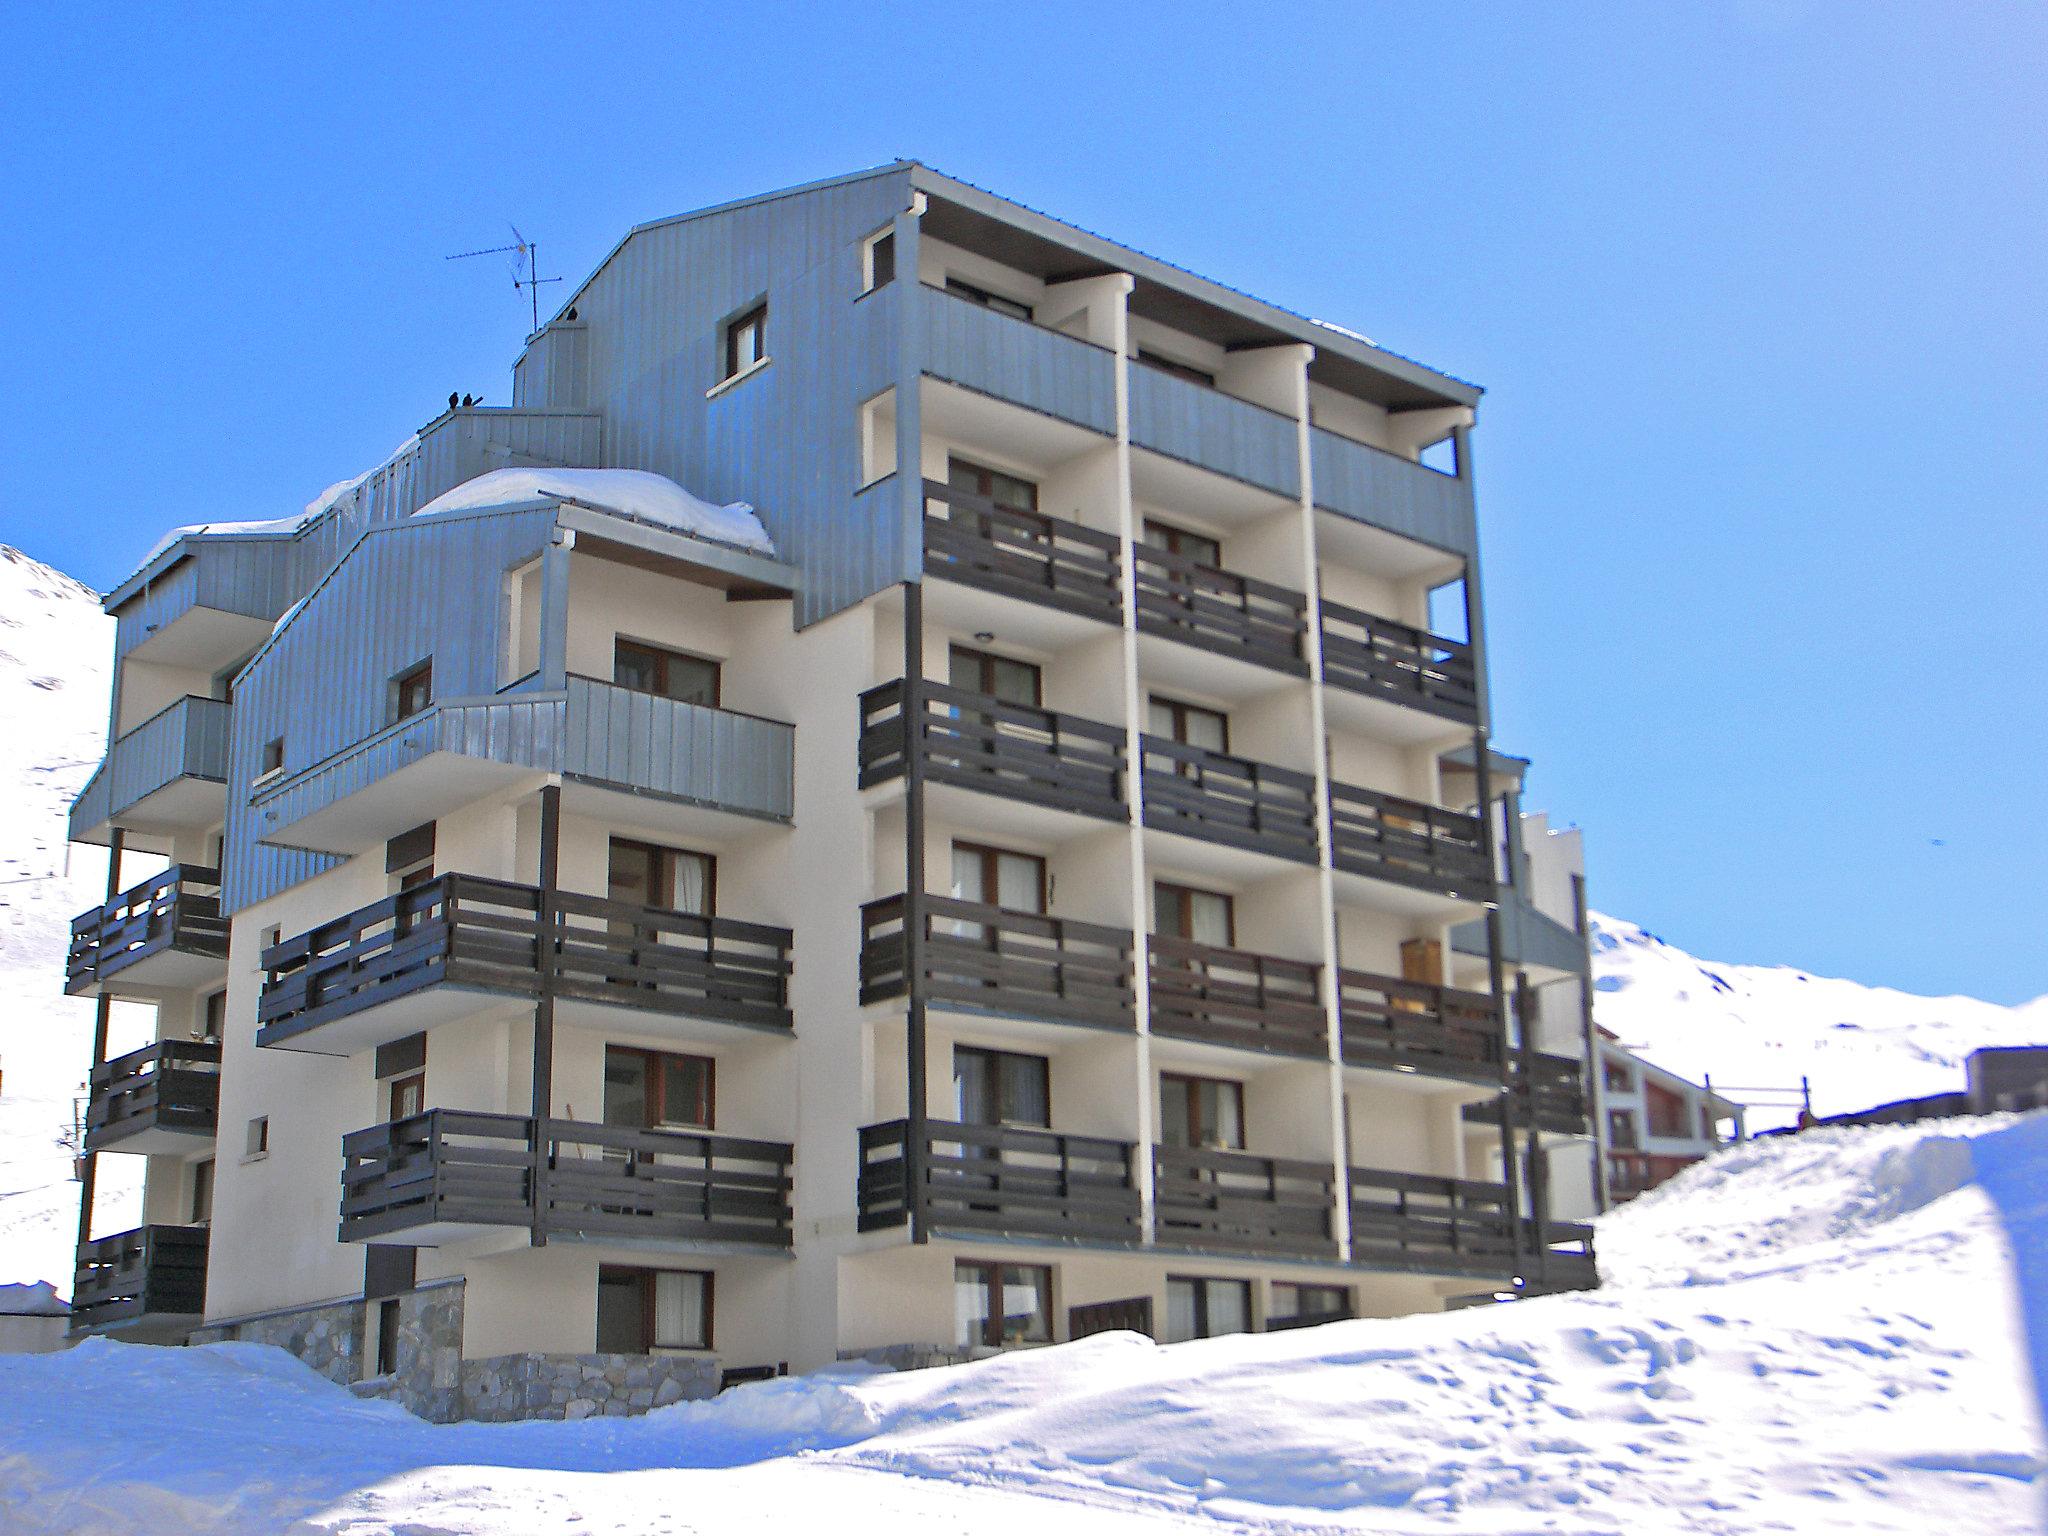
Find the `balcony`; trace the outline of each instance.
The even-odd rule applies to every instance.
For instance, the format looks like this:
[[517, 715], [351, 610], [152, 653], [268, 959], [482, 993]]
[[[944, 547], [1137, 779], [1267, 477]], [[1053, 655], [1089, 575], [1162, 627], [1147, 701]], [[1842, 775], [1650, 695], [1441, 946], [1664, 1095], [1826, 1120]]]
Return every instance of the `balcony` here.
[[859, 787], [865, 789], [904, 775], [908, 751], [918, 751], [927, 781], [1120, 823], [1129, 817], [1123, 799], [1124, 731], [1091, 720], [1005, 703], [992, 697], [928, 681], [916, 684], [923, 703], [913, 743], [907, 742], [903, 680], [865, 691], [860, 700]]
[[75, 800], [70, 813], [69, 838], [73, 841], [108, 844], [116, 824], [124, 830], [131, 848], [165, 853], [173, 836], [182, 831], [204, 831], [224, 816], [230, 709], [225, 701], [188, 695], [110, 743], [107, 756]]
[[1313, 865], [1319, 861], [1315, 776], [1153, 736], [1142, 736], [1144, 820], [1147, 827]]
[[862, 1006], [906, 994], [905, 940], [911, 929], [920, 932], [924, 996], [930, 1006], [1002, 1014], [1125, 1031], [1135, 1028], [1131, 931], [926, 894], [913, 897], [895, 896], [866, 904], [861, 908], [860, 999]]
[[1134, 363], [1128, 371], [1130, 436], [1133, 445], [1293, 499], [1301, 495], [1299, 429], [1295, 419], [1195, 381], [1174, 376], [1156, 368]]
[[1699, 1154], [1654, 1153], [1617, 1147], [1606, 1152], [1608, 1192], [1611, 1203], [1620, 1203], [1660, 1186], [1702, 1159]]
[[1598, 1287], [1599, 1279], [1593, 1227], [1586, 1223], [1551, 1222], [1543, 1224], [1524, 1218], [1524, 1273], [1529, 1293], [1539, 1294]]
[[1150, 940], [1150, 1027], [1155, 1034], [1227, 1046], [1321, 1059], [1328, 1057], [1326, 1013], [1319, 992], [1319, 964], [1206, 945], [1154, 933]]
[[1143, 1240], [1142, 1209], [1135, 1179], [1135, 1149], [1130, 1143], [1015, 1127], [928, 1121], [926, 1142], [912, 1174], [908, 1122], [898, 1120], [860, 1129], [857, 1181], [858, 1227], [863, 1232], [904, 1225], [911, 1207], [915, 1178], [929, 1226], [944, 1231], [1070, 1243], [1135, 1245]]
[[267, 948], [260, 961], [266, 974], [258, 1006], [258, 1043], [347, 1056], [476, 1010], [481, 999], [537, 997], [544, 957], [552, 969], [558, 1020], [588, 1023], [617, 1017], [590, 1010], [619, 1008], [638, 1014], [788, 1032], [791, 933], [786, 929], [645, 907], [562, 891], [545, 903], [535, 887], [450, 873]]
[[1345, 1066], [1421, 1073], [1467, 1081], [1498, 1083], [1505, 1036], [1501, 1017], [1491, 998], [1485, 995], [1347, 969], [1338, 971], [1342, 1055]]
[[221, 1058], [221, 1044], [209, 1041], [163, 1041], [99, 1064], [92, 1070], [86, 1120], [86, 1151], [115, 1150], [126, 1153], [181, 1153], [210, 1147], [216, 1136]]
[[550, 773], [560, 773], [571, 813], [597, 798], [614, 807], [620, 794], [631, 795], [636, 822], [670, 826], [680, 837], [700, 834], [708, 816], [730, 830], [789, 820], [793, 814], [794, 728], [786, 723], [658, 696], [571, 674], [557, 690], [522, 684], [497, 696], [442, 700], [258, 792], [252, 800], [264, 842], [344, 856], [359, 854], [412, 827]]
[[1352, 1264], [1364, 1267], [1426, 1273], [1511, 1278], [1524, 1266], [1517, 1263], [1513, 1222], [1503, 1184], [1363, 1168], [1348, 1169]]
[[1159, 1146], [1153, 1149], [1155, 1230], [1159, 1244], [1251, 1254], [1335, 1260], [1337, 1250], [1330, 1224], [1336, 1176], [1331, 1164], [1263, 1157], [1246, 1153]]
[[74, 918], [67, 961], [66, 992], [72, 995], [112, 995], [150, 1001], [169, 991], [199, 987], [225, 976], [228, 926], [220, 911], [219, 871], [210, 868], [177, 865], [119, 895], [112, 903]]
[[932, 376], [1113, 438], [1116, 431], [1116, 355], [1101, 347], [993, 310], [925, 283], [907, 288], [921, 307], [925, 367]]
[[532, 1117], [435, 1109], [414, 1117], [361, 1130], [344, 1137], [340, 1239], [433, 1247], [493, 1229], [538, 1229], [550, 1237], [606, 1242], [786, 1248], [790, 1243], [791, 1146], [701, 1132], [623, 1128], [548, 1118], [536, 1140]]
[[204, 1308], [209, 1228], [202, 1226], [153, 1225], [83, 1243], [78, 1248], [71, 1307], [71, 1331], [75, 1334], [114, 1331], [141, 1340], [178, 1339], [198, 1323]]
[[1134, 546], [1137, 622], [1140, 631], [1301, 677], [1310, 674], [1304, 648], [1307, 604], [1302, 593], [1203, 564], [1141, 541]]
[[1409, 459], [1365, 444], [1318, 426], [1311, 430], [1311, 471], [1316, 505], [1340, 516], [1406, 537], [1441, 550], [1471, 551], [1475, 546], [1474, 510], [1469, 481], [1460, 476], [1445, 474]]
[[[1543, 1133], [1567, 1137], [1592, 1135], [1592, 1125], [1583, 1076], [1583, 1063], [1577, 1058], [1541, 1052], [1527, 1052], [1509, 1051], [1515, 1125], [1534, 1128]], [[1498, 1123], [1498, 1102], [1467, 1105], [1464, 1111], [1465, 1119]]]
[[1321, 604], [1323, 675], [1328, 686], [1417, 710], [1470, 727], [1478, 719], [1478, 697], [1475, 665], [1470, 645], [1326, 600]]
[[1119, 537], [1069, 521], [1012, 508], [929, 479], [925, 483], [925, 569], [931, 576], [1118, 626], [1122, 624], [1121, 558]]
[[1483, 823], [1478, 817], [1363, 788], [1332, 782], [1329, 788], [1333, 864], [1337, 870], [1464, 900], [1483, 900], [1492, 897], [1494, 885]]

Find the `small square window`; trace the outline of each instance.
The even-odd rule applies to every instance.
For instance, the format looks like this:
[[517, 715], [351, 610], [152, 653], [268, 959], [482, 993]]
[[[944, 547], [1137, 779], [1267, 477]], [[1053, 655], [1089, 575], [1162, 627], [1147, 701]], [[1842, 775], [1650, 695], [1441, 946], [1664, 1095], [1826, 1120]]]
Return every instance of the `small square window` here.
[[731, 321], [725, 326], [724, 341], [725, 377], [731, 379], [766, 359], [765, 334], [766, 305], [762, 304]]
[[890, 284], [895, 279], [895, 242], [893, 228], [876, 236], [869, 242], [866, 253], [866, 281], [864, 291], [871, 291]]
[[392, 694], [392, 716], [394, 723], [415, 716], [428, 708], [432, 701], [432, 663], [429, 659], [393, 679], [391, 686]]
[[267, 1116], [259, 1116], [248, 1121], [247, 1125], [245, 1145], [245, 1155], [252, 1158], [267, 1155], [268, 1147], [269, 1120]]
[[284, 765], [285, 739], [281, 736], [271, 740], [264, 745], [260, 761], [260, 776], [266, 776], [282, 772]]

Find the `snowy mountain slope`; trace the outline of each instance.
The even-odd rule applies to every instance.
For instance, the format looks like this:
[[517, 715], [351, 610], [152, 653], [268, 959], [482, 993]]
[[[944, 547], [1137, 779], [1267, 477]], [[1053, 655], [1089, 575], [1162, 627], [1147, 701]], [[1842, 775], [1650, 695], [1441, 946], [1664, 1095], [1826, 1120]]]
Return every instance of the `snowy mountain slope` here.
[[[1126, 1334], [903, 1376], [850, 1371], [760, 1384], [635, 1420], [437, 1428], [329, 1385], [280, 1352], [247, 1345], [163, 1352], [95, 1342], [67, 1355], [0, 1360], [0, 1528], [33, 1536], [171, 1528], [201, 1536], [646, 1532], [913, 1528], [991, 1536], [1070, 1530], [1397, 1536], [1425, 1532], [1836, 1533], [2040, 1530], [2048, 1445], [2026, 1365], [2031, 1340], [2013, 1260], [2048, 1275], [2048, 1113], [2033, 1117], [1832, 1133], [1756, 1144], [1702, 1166], [1601, 1223], [1615, 1282], [1602, 1292], [1417, 1319], [1359, 1322], [1166, 1347]], [[2048, 1363], [2048, 1288], [2031, 1282], [2034, 1359]]]
[[[1861, 1109], [1895, 1099], [1962, 1089], [1965, 1057], [1976, 1047], [2048, 1043], [2048, 996], [2011, 1008], [1967, 997], [1929, 998], [1780, 967], [1723, 964], [1698, 960], [1626, 920], [1595, 913], [1591, 915], [1596, 1021], [1649, 1060], [1695, 1081], [1710, 1073], [1718, 1091], [1758, 1086], [1797, 1090], [1802, 1073], [1810, 1078], [1815, 1113], [1827, 1115]], [[1790, 1110], [1759, 1110], [1752, 1128], [1789, 1123]], [[1733, 1091], [1736, 1100], [1759, 1097]]]
[[[104, 896], [105, 862], [98, 850], [66, 847], [67, 806], [103, 755], [113, 627], [90, 589], [10, 548], [0, 545], [0, 1283], [52, 1280], [68, 1295], [78, 1198], [68, 1137], [90, 1054], [93, 1005], [62, 996], [62, 976], [70, 919]], [[140, 1159], [109, 1158], [101, 1162], [105, 1230], [117, 1230], [139, 1194]]]

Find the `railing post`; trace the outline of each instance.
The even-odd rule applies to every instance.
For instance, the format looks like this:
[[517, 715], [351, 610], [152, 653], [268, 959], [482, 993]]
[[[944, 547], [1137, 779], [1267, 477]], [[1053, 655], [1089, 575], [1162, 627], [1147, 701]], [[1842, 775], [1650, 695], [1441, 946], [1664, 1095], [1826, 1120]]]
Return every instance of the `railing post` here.
[[915, 579], [904, 586], [902, 711], [905, 723], [905, 805], [906, 879], [905, 934], [907, 1095], [905, 1160], [906, 1202], [912, 1244], [924, 1244], [929, 1240], [924, 1169], [928, 1141], [925, 940], [924, 896], [926, 887], [925, 767], [922, 741], [925, 725], [923, 662], [923, 587]]
[[544, 1217], [547, 1206], [548, 1119], [551, 1115], [554, 1044], [554, 1006], [558, 964], [556, 927], [559, 920], [560, 784], [551, 783], [541, 788], [538, 884], [535, 901], [537, 993], [534, 1012], [530, 1152], [531, 1246], [547, 1245]]
[[[76, 1276], [76, 1255], [84, 1250], [90, 1238], [96, 1183], [97, 1153], [87, 1150], [85, 1132], [81, 1129], [79, 1139], [80, 1208], [74, 1257], [74, 1284]], [[104, 1061], [110, 1025], [111, 1000], [103, 987], [96, 1001], [94, 1038], [88, 1076], [88, 1119], [92, 1077]], [[115, 826], [110, 834], [104, 905], [111, 906], [120, 889], [120, 870], [125, 844], [125, 831]]]

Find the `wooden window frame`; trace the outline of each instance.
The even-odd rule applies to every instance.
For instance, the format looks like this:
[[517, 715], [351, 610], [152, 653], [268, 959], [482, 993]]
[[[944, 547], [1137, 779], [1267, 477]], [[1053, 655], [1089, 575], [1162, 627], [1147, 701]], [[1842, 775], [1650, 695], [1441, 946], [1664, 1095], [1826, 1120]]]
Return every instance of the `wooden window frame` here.
[[1231, 1336], [1212, 1331], [1209, 1306], [1210, 1286], [1231, 1285], [1239, 1288], [1244, 1300], [1243, 1312], [1246, 1332], [1254, 1331], [1255, 1322], [1250, 1281], [1228, 1277], [1169, 1273], [1165, 1278], [1168, 1289], [1167, 1316], [1171, 1317], [1171, 1287], [1177, 1283], [1193, 1287], [1196, 1301], [1197, 1328], [1190, 1336], [1190, 1340]]
[[[1220, 538], [1188, 529], [1147, 516], [1142, 521], [1140, 541], [1209, 569], [1223, 570], [1223, 542]], [[1183, 546], [1184, 541], [1198, 541], [1204, 546], [1203, 557], [1198, 557]]]
[[[1223, 746], [1217, 750], [1227, 755], [1230, 751], [1230, 720], [1227, 712], [1158, 694], [1147, 694], [1148, 706], [1157, 706], [1168, 710], [1171, 721], [1171, 735], [1167, 738], [1180, 745], [1192, 745], [1187, 738], [1187, 725], [1190, 715], [1206, 716], [1219, 723], [1222, 730]], [[1187, 765], [1176, 765], [1184, 770]]]
[[711, 708], [722, 708], [723, 690], [723, 660], [640, 639], [622, 633], [614, 635], [613, 685], [634, 692], [642, 692], [618, 681], [620, 652], [628, 648], [648, 655], [655, 661], [661, 684], [649, 695], [683, 703], [670, 689], [669, 671], [671, 663], [681, 661], [707, 665], [711, 670]]
[[[894, 282], [896, 274], [895, 251], [895, 230], [893, 225], [871, 235], [863, 247], [863, 294], [873, 292]], [[886, 249], [886, 260], [882, 254]]]
[[209, 1156], [195, 1160], [192, 1165], [192, 1177], [187, 1206], [191, 1224], [210, 1226], [216, 1188], [217, 1158]]
[[[715, 1271], [628, 1265], [600, 1264], [598, 1282], [601, 1289], [607, 1276], [631, 1276], [639, 1288], [642, 1313], [641, 1332], [646, 1347], [639, 1353], [650, 1355], [665, 1352], [707, 1353], [715, 1350]], [[655, 1326], [657, 1303], [655, 1278], [662, 1274], [693, 1275], [702, 1279], [701, 1343], [662, 1343], [656, 1336]]]
[[[1347, 1320], [1355, 1315], [1356, 1308], [1354, 1290], [1349, 1286], [1332, 1282], [1274, 1281], [1271, 1285], [1271, 1292], [1276, 1298], [1283, 1290], [1294, 1294], [1295, 1309], [1289, 1313], [1268, 1309], [1267, 1320], [1293, 1320], [1309, 1317], [1320, 1317], [1332, 1320]], [[1331, 1292], [1341, 1299], [1338, 1311], [1305, 1313], [1301, 1308], [1302, 1292]]]
[[1205, 369], [1163, 355], [1140, 346], [1136, 350], [1134, 360], [1140, 364], [1190, 383], [1213, 389], [1217, 387], [1217, 376]]
[[[393, 1123], [424, 1113], [426, 1106], [426, 1075], [423, 1068], [385, 1079], [386, 1120]], [[416, 1089], [419, 1097], [419, 1109], [405, 1113], [400, 1113], [400, 1098], [409, 1089]]]
[[1232, 893], [1191, 886], [1162, 879], [1154, 879], [1153, 907], [1156, 924], [1159, 907], [1159, 897], [1162, 892], [1173, 892], [1176, 909], [1176, 926], [1170, 931], [1159, 929], [1168, 937], [1191, 943], [1202, 942], [1191, 938], [1193, 904], [1190, 898], [1197, 895], [1221, 898], [1224, 903], [1227, 937], [1223, 948], [1235, 949], [1237, 945], [1234, 897]]
[[[644, 1129], [682, 1128], [690, 1130], [713, 1131], [716, 1126], [717, 1059], [713, 1056], [654, 1048], [607, 1043], [604, 1048], [607, 1059], [615, 1053], [640, 1057], [646, 1070], [647, 1095], [645, 1110], [653, 1119]], [[689, 1120], [670, 1120], [665, 1117], [667, 1080], [662, 1065], [669, 1060], [686, 1060], [700, 1063], [704, 1066], [701, 1122]]]
[[[1020, 473], [998, 468], [956, 455], [949, 455], [947, 462], [947, 481], [949, 488], [965, 490], [1009, 511], [1038, 515], [1041, 489], [1038, 481]], [[1030, 488], [1029, 504], [1022, 506], [998, 498], [995, 493], [996, 477]], [[955, 484], [956, 477], [972, 477], [975, 483], [972, 487]]]
[[949, 274], [944, 281], [944, 289], [948, 294], [997, 313], [1030, 324], [1036, 324], [1035, 305], [1013, 298]]
[[648, 840], [613, 835], [607, 839], [607, 896], [609, 900], [610, 860], [613, 849], [625, 848], [656, 855], [651, 865], [661, 876], [661, 900], [645, 903], [649, 911], [679, 912], [675, 905], [675, 864], [678, 856], [705, 861], [706, 867], [704, 913], [690, 915], [715, 916], [718, 908], [718, 857], [714, 853], [657, 843]]
[[[433, 681], [433, 660], [431, 656], [393, 676], [389, 683], [389, 711], [391, 723], [395, 724], [422, 714], [432, 706], [434, 700]], [[419, 690], [417, 701], [409, 704], [415, 689]]]
[[1190, 1142], [1189, 1150], [1245, 1151], [1247, 1147], [1248, 1129], [1244, 1084], [1241, 1080], [1162, 1070], [1159, 1074], [1163, 1119], [1163, 1101], [1169, 1088], [1185, 1092], [1186, 1118], [1192, 1134], [1200, 1126], [1199, 1095], [1202, 1088], [1211, 1086], [1230, 1090], [1235, 1101], [1237, 1138], [1236, 1144], [1216, 1147], [1204, 1142]]
[[1039, 855], [963, 839], [955, 839], [951, 844], [950, 852], [967, 854], [981, 860], [981, 895], [961, 898], [976, 901], [984, 905], [1000, 907], [1000, 890], [999, 859], [1006, 858], [1029, 860], [1035, 867], [1037, 890], [1036, 910], [1027, 915], [1044, 916], [1049, 914], [1051, 885], [1046, 857]]
[[1041, 664], [967, 645], [951, 643], [948, 650], [948, 670], [949, 680], [955, 659], [965, 659], [975, 664], [979, 672], [978, 684], [974, 691], [988, 697], [996, 698], [993, 663], [1002, 662], [1029, 669], [1032, 680], [1032, 704], [1023, 707], [1043, 709], [1044, 690], [1043, 669]]
[[[985, 1297], [993, 1297], [996, 1303], [987, 1307], [979, 1346], [1000, 1349], [1016, 1344], [1052, 1343], [1055, 1338], [1054, 1316], [1056, 1307], [1052, 1266], [1005, 1259], [986, 1259], [956, 1256], [954, 1260], [954, 1286], [959, 1287], [963, 1271], [974, 1271], [979, 1275]], [[1002, 1336], [1002, 1272], [1010, 1268], [1033, 1272], [1042, 1280], [1038, 1293], [1042, 1306], [1041, 1317], [1043, 1337], [1021, 1337], [1013, 1341]]]
[[[979, 1058], [985, 1062], [985, 1081], [993, 1092], [995, 1100], [993, 1117], [987, 1113], [988, 1105], [977, 1106], [977, 1116], [965, 1123], [1049, 1130], [1052, 1123], [1052, 1095], [1049, 1057], [1032, 1053], [979, 1045], [955, 1043], [952, 1049], [956, 1065], [962, 1054]], [[1009, 1060], [1034, 1063], [1043, 1080], [1044, 1122], [1010, 1120], [1003, 1114], [1001, 1066]]]
[[[764, 298], [726, 321], [722, 328], [723, 356], [725, 367], [721, 382], [732, 380], [769, 360], [766, 333], [767, 302]], [[741, 337], [751, 327], [755, 336], [755, 355], [742, 362], [739, 357], [739, 345]]]

